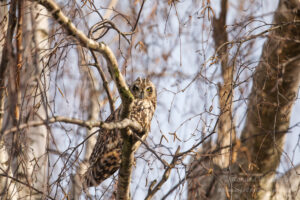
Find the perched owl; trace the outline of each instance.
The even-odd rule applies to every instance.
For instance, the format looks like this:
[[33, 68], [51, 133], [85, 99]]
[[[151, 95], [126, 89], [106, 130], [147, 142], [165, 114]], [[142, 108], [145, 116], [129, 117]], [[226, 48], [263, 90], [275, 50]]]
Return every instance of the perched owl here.
[[[101, 129], [98, 136], [97, 141], [89, 160], [90, 166], [84, 176], [85, 186], [90, 187], [99, 185], [103, 181], [112, 175], [119, 169], [121, 161], [121, 151], [123, 142], [120, 130], [116, 129], [112, 130]], [[154, 112], [156, 108], [156, 89], [154, 85], [151, 81], [147, 79], [137, 78], [131, 86], [130, 89], [132, 93], [135, 98], [130, 106], [128, 118], [137, 121], [143, 128], [143, 133], [137, 133], [141, 138], [144, 141], [146, 138], [150, 129], [151, 122]], [[120, 121], [121, 120], [122, 105], [106, 119], [106, 122]], [[137, 150], [141, 143], [140, 141], [135, 141], [133, 151]]]

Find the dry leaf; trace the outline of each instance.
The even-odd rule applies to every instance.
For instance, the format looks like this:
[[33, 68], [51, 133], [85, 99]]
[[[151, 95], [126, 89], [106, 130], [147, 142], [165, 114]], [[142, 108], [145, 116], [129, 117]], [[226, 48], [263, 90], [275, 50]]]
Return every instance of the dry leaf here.
[[140, 47], [138, 48], [140, 52], [141, 51], [142, 51], [146, 53], [147, 51], [147, 49], [145, 45], [142, 41], [139, 41], [135, 46], [135, 48]]

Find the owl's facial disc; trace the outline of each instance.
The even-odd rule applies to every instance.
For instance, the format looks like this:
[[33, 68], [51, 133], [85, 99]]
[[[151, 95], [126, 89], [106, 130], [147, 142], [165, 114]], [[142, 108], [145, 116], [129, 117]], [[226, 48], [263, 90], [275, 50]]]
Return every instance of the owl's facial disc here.
[[156, 92], [155, 88], [150, 80], [146, 78], [147, 79], [137, 78], [134, 82], [130, 88], [132, 93], [135, 98], [142, 99], [148, 99], [155, 98], [156, 94]]

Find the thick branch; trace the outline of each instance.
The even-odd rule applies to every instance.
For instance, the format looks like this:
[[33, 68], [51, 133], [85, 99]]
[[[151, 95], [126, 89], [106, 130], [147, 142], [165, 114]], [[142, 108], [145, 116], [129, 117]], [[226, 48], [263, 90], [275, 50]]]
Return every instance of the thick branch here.
[[119, 172], [118, 186], [117, 197], [118, 200], [129, 200], [130, 198], [130, 184], [132, 172], [132, 168], [134, 161], [134, 153], [132, 149], [133, 143], [133, 142], [130, 137], [126, 136], [125, 134], [125, 130], [123, 130], [122, 133], [123, 140], [122, 151], [122, 157]]
[[73, 124], [85, 127], [90, 129], [96, 127], [112, 130], [117, 128], [118, 129], [123, 129], [129, 127], [138, 132], [141, 132], [143, 129], [139, 123], [135, 121], [126, 118], [121, 121], [117, 122], [110, 122], [108, 123], [100, 121], [86, 121], [78, 119], [65, 117], [57, 116], [44, 121], [34, 121], [22, 124], [18, 126], [4, 131], [3, 134], [6, 135], [13, 132], [27, 128], [31, 127], [35, 127], [43, 125], [51, 124], [52, 123], [61, 122]]

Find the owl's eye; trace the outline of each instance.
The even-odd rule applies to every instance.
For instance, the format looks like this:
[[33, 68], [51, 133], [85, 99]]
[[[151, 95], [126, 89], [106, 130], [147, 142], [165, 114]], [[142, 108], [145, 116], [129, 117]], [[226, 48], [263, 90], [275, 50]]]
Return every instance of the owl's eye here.
[[148, 87], [146, 90], [147, 92], [152, 93], [153, 90], [152, 87]]
[[132, 89], [134, 91], [138, 91], [139, 88], [135, 85], [134, 85]]

